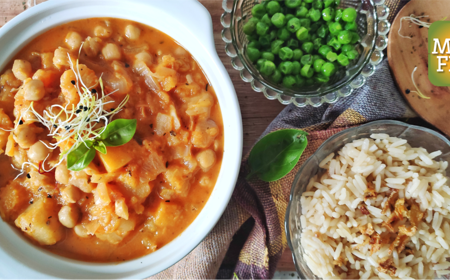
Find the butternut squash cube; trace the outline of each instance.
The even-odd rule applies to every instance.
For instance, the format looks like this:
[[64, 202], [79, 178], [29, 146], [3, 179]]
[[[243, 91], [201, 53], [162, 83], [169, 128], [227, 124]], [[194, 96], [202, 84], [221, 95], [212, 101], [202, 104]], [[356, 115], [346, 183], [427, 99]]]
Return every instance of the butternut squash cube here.
[[120, 146], [118, 147], [108, 147], [107, 150], [107, 154], [104, 154], [97, 152], [97, 154], [101, 160], [105, 168], [108, 172], [113, 172], [124, 166], [129, 163], [132, 159], [133, 158], [129, 151], [124, 146]]
[[41, 198], [29, 206], [15, 221], [16, 226], [18, 227], [33, 239], [42, 245], [52, 245], [61, 240], [64, 236], [64, 228], [59, 221], [58, 218], [59, 207], [56, 202], [57, 199]]

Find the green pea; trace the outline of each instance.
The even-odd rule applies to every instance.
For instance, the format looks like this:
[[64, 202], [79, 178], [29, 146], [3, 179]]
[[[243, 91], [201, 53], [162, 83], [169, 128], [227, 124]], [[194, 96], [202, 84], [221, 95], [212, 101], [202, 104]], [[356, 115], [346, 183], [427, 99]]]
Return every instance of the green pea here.
[[341, 20], [343, 12], [343, 9], [337, 9], [335, 14], [335, 18], [334, 20], [335, 22], [339, 22]]
[[265, 23], [266, 25], [270, 27], [271, 25], [272, 27], [272, 23], [270, 18], [268, 14], [266, 14], [261, 18], [261, 22]]
[[266, 7], [262, 4], [256, 4], [252, 9], [252, 15], [255, 17], [260, 19], [261, 18], [266, 14]]
[[259, 44], [260, 43], [262, 48], [266, 48], [269, 47], [272, 41], [269, 34], [265, 34], [267, 35], [260, 36], [259, 40]]
[[244, 24], [243, 28], [243, 32], [248, 35], [252, 35], [255, 31], [256, 30], [256, 26], [259, 21], [257, 18], [252, 18], [245, 24]]
[[287, 75], [291, 74], [293, 69], [293, 65], [292, 62], [288, 61], [283, 61], [285, 62], [281, 62], [279, 66], [279, 70], [285, 75]]
[[313, 49], [317, 51], [323, 44], [322, 40], [321, 38], [317, 38], [313, 40]]
[[271, 30], [273, 31], [270, 31], [269, 36], [270, 36], [270, 40], [272, 41], [276, 39], [277, 37], [277, 32], [275, 30]]
[[352, 32], [352, 37], [351, 44], [355, 44], [360, 41], [360, 37], [358, 33], [356, 32]]
[[316, 32], [320, 27], [321, 25], [322, 27], [322, 23], [318, 22], [313, 23], [311, 24], [309, 32], [312, 33], [314, 33], [314, 35], [317, 35], [313, 32]]
[[301, 18], [300, 20], [301, 26], [306, 28], [309, 29], [311, 25], [311, 20], [308, 18]]
[[341, 0], [335, 0], [335, 5], [338, 6], [341, 4]]
[[288, 40], [287, 43], [287, 47], [288, 47], [292, 49], [297, 49], [299, 46], [299, 41], [296, 39], [292, 38]]
[[271, 61], [266, 60], [262, 65], [260, 69], [260, 71], [263, 75], [268, 76], [272, 75], [276, 69], [276, 65]]
[[301, 61], [300, 61], [302, 65], [309, 65], [313, 64], [313, 59], [312, 55], [308, 54], [303, 56], [302, 55]]
[[314, 71], [312, 67], [311, 69], [311, 65], [307, 64], [306, 66], [305, 64], [301, 70], [301, 75], [304, 77], [310, 78], [314, 75]]
[[261, 54], [259, 50], [255, 48], [248, 47], [247, 50], [247, 55], [248, 57], [252, 62], [256, 62], [261, 56]]
[[279, 29], [277, 33], [278, 39], [285, 41], [286, 41], [290, 38], [291, 34], [288, 30], [287, 27], [282, 27], [284, 28]]
[[318, 53], [324, 57], [327, 57], [325, 56], [329, 53], [328, 52], [332, 51], [331, 47], [327, 45], [323, 45], [319, 48]]
[[288, 30], [292, 33], [294, 33], [301, 28], [301, 24], [299, 19], [294, 17], [288, 21], [287, 26]]
[[257, 23], [256, 30], [257, 34], [261, 36], [261, 35], [265, 35], [267, 34], [269, 30], [269, 26], [268, 26], [264, 23], [260, 21], [260, 22]]
[[315, 9], [311, 9], [309, 12], [309, 16], [312, 21], [317, 22], [319, 19], [320, 21], [321, 16], [321, 12], [319, 10]]
[[291, 60], [293, 56], [293, 52], [292, 49], [291, 49], [287, 47], [284, 47], [280, 49], [279, 54], [280, 59], [285, 60]]
[[332, 12], [331, 8], [325, 8], [322, 12], [322, 17], [324, 21], [330, 21], [334, 18], [332, 16]]
[[323, 59], [318, 59], [316, 60], [315, 60], [313, 64], [314, 70], [315, 72], [320, 73], [322, 67], [325, 62]]
[[298, 61], [294, 61], [293, 64], [293, 68], [292, 73], [293, 75], [297, 75], [300, 74], [301, 66], [300, 62]]
[[295, 49], [293, 52], [293, 60], [297, 61], [300, 60], [303, 55], [303, 52], [299, 49]]
[[271, 19], [272, 23], [278, 28], [281, 28], [286, 24], [285, 15], [281, 13], [277, 13], [273, 15]]
[[283, 78], [283, 85], [286, 87], [291, 88], [296, 84], [296, 80], [295, 80], [294, 76], [288, 75]]
[[317, 36], [324, 39], [326, 36], [328, 32], [328, 27], [327, 29], [326, 25], [321, 25], [317, 31]]
[[315, 54], [311, 57], [313, 57], [313, 62], [319, 59], [322, 59], [320, 55]]
[[281, 72], [277, 69], [276, 69], [271, 77], [271, 80], [275, 82], [276, 83], [280, 83], [282, 80], [283, 76]]
[[271, 43], [271, 52], [276, 55], [278, 55], [280, 50], [281, 49], [283, 44], [284, 44], [284, 41], [278, 40], [276, 40]]
[[302, 44], [302, 50], [306, 53], [311, 54], [313, 50], [314, 45], [313, 44], [312, 42], [306, 42]]
[[334, 4], [335, 1], [333, 0], [325, 0], [324, 3], [324, 7], [327, 8]]
[[330, 78], [320, 73], [321, 74], [316, 75], [314, 78], [316, 82], [321, 83], [325, 83], [329, 81], [330, 79]]
[[315, 9], [319, 10], [323, 9], [323, 1], [321, 0], [316, 0], [312, 3], [312, 7]]
[[332, 47], [336, 50], [339, 50], [341, 47], [341, 43], [339, 43], [338, 39], [334, 37], [327, 43], [327, 44]]
[[334, 62], [336, 59], [337, 61], [338, 55], [334, 52], [330, 51], [326, 56], [326, 59], [331, 62]]
[[342, 20], [346, 22], [351, 22], [356, 20], [357, 14], [356, 10], [355, 9], [350, 7], [350, 8], [345, 9], [342, 14]]
[[304, 0], [305, 3], [313, 3], [314, 0]]
[[340, 44], [348, 44], [352, 41], [352, 37], [353, 35], [351, 31], [350, 31], [345, 30], [338, 33], [337, 39]]
[[285, 0], [285, 3], [286, 7], [291, 8], [291, 9], [296, 8], [300, 6], [302, 2], [301, 0]]
[[358, 27], [355, 21], [351, 21], [353, 22], [349, 22], [345, 24], [344, 29], [350, 31], [357, 31]]
[[276, 1], [270, 1], [267, 5], [266, 7], [267, 13], [271, 16], [281, 11], [281, 7], [279, 3]]
[[273, 53], [269, 52], [262, 52], [261, 57], [269, 61], [272, 61], [272, 63], [275, 59], [275, 57]]
[[262, 58], [258, 60], [256, 64], [256, 66], [258, 70], [261, 69], [262, 66], [266, 60]]
[[297, 8], [295, 16], [299, 18], [305, 18], [307, 16], [308, 10], [306, 7], [302, 6], [301, 6]]
[[339, 22], [335, 22], [329, 25], [329, 30], [332, 35], [336, 35], [341, 31], [343, 30], [342, 26]]
[[308, 36], [308, 30], [304, 27], [302, 26], [296, 33], [296, 35], [297, 39], [301, 41], [306, 39]]
[[257, 41], [250, 41], [247, 47], [249, 47], [259, 49], [261, 48], [261, 44]]
[[354, 50], [350, 50], [352, 51], [348, 51], [346, 54], [348, 58], [348, 59], [352, 60], [356, 59], [359, 55], [358, 51]]
[[350, 52], [348, 51], [354, 50], [354, 46], [350, 44], [345, 44], [347, 45], [343, 45], [341, 48], [342, 52], [345, 53]]
[[324, 64], [323, 65], [321, 69], [321, 72], [324, 76], [329, 77], [334, 73], [335, 69], [335, 65], [333, 63], [327, 62]]
[[295, 15], [291, 14], [286, 14], [285, 19], [286, 17], [286, 22], [287, 22], [293, 18], [295, 18]]
[[349, 60], [347, 56], [341, 53], [337, 58], [338, 63], [343, 66], [348, 66], [349, 64]]
[[296, 83], [297, 86], [302, 86], [304, 85], [306, 81], [305, 80], [301, 75], [295, 75]]

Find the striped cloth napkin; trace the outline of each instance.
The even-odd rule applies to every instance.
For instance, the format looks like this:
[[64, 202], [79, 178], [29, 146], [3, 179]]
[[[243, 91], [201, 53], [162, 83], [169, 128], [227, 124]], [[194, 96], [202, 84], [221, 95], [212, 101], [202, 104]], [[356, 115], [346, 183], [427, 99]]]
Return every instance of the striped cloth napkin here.
[[[417, 116], [407, 104], [397, 89], [390, 72], [386, 58], [379, 66], [375, 74], [367, 80], [366, 84], [349, 97], [340, 100], [336, 103], [331, 105], [327, 104], [317, 108], [310, 107], [298, 108], [293, 105], [286, 107], [269, 126], [261, 137], [273, 131], [290, 128], [302, 129], [308, 132], [308, 146], [296, 167], [284, 178], [276, 182], [268, 183], [257, 180], [247, 181], [245, 178], [249, 171], [247, 160], [248, 155], [243, 159], [240, 174], [233, 197], [221, 219], [213, 230], [198, 247], [178, 263], [166, 270], [152, 277], [156, 279], [172, 279], [176, 278], [195, 279], [231, 278], [236, 275], [239, 279], [265, 279], [273, 277], [282, 253], [287, 246], [285, 234], [284, 220], [292, 183], [295, 175], [301, 166], [316, 150], [325, 140], [344, 129], [371, 121], [383, 119], [392, 119], [413, 118]], [[385, 4], [390, 8], [390, 22], [408, 0], [386, 0]]]

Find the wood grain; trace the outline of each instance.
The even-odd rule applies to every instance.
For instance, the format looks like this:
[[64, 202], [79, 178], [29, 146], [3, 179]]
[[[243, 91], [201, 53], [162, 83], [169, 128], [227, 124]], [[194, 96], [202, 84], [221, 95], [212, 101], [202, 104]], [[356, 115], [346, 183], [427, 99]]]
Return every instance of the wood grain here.
[[[238, 72], [232, 68], [230, 59], [225, 52], [225, 44], [221, 38], [222, 27], [220, 21], [220, 17], [223, 12], [221, 0], [199, 0], [210, 12], [213, 20], [214, 36], [217, 51], [233, 82], [240, 105], [243, 120], [244, 142], [243, 154], [248, 153], [255, 142], [270, 123], [279, 113], [285, 106], [281, 105], [278, 101], [270, 101], [265, 98], [262, 93], [257, 93], [253, 91], [248, 83], [244, 83], [241, 79]], [[31, 0], [24, 1], [18, 0], [0, 0], [0, 26], [1, 26], [17, 15], [33, 5]], [[278, 268], [279, 270], [288, 271], [295, 271], [291, 253], [288, 248], [283, 255]], [[43, 0], [37, 0], [39, 4]]]
[[[419, 28], [419, 26], [404, 20], [402, 25], [401, 34], [405, 36], [409, 36], [413, 39], [403, 38], [397, 33], [400, 27], [400, 19], [405, 16], [413, 15], [429, 15], [429, 18], [421, 18], [425, 21], [434, 22], [450, 15], [450, 7], [447, 0], [413, 0], [404, 6], [404, 7], [398, 14], [392, 25], [388, 43], [388, 60], [395, 79], [400, 90], [411, 106], [422, 118], [436, 127], [449, 136], [450, 136], [450, 127], [447, 122], [450, 118], [450, 87], [436, 87], [428, 80], [428, 28]], [[412, 82], [411, 75], [415, 67], [418, 67], [414, 75], [414, 79], [421, 92], [425, 95], [431, 97], [431, 99], [425, 99], [421, 98], [415, 93], [411, 93], [407, 94], [407, 90], [414, 91], [415, 88]]]

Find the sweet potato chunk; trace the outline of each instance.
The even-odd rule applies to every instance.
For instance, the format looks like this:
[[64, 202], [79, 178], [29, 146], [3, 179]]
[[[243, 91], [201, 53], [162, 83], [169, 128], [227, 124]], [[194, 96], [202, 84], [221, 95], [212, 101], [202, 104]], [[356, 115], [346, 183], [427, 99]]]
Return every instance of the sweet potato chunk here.
[[58, 242], [64, 237], [64, 229], [58, 219], [59, 206], [56, 203], [56, 199], [43, 198], [36, 201], [27, 208], [15, 221], [16, 226], [18, 227], [33, 239], [42, 245], [52, 245]]
[[105, 168], [108, 172], [113, 172], [124, 166], [131, 161], [133, 157], [132, 156], [128, 151], [125, 146], [120, 146], [118, 147], [108, 147], [107, 152], [107, 154], [105, 154], [97, 153]]

